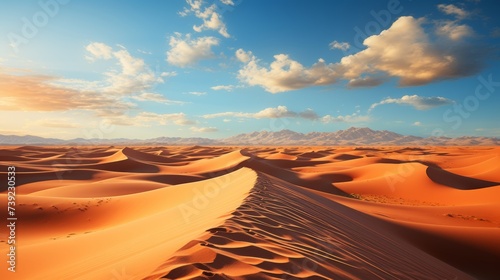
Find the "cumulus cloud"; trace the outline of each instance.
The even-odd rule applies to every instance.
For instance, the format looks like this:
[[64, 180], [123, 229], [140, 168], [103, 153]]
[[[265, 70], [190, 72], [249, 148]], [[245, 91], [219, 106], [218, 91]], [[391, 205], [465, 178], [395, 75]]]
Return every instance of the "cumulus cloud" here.
[[342, 42], [334, 41], [329, 44], [331, 50], [332, 49], [337, 49], [345, 51], [349, 49], [350, 48], [350, 44], [346, 42]]
[[[199, 0], [186, 0], [189, 7], [185, 8], [182, 12], [178, 13], [182, 16], [186, 16], [191, 13], [192, 13], [198, 18], [202, 20], [202, 24], [193, 26], [193, 30], [197, 32], [201, 32], [204, 30], [213, 30], [218, 31], [218, 33], [227, 38], [230, 37], [225, 24], [222, 20], [221, 14], [217, 12], [217, 5], [213, 4], [208, 7], [203, 7], [203, 1]], [[224, 0], [223, 3], [227, 5], [235, 5], [231, 0]]]
[[195, 64], [201, 60], [213, 58], [214, 56], [212, 49], [213, 46], [217, 46], [219, 44], [219, 40], [214, 37], [203, 37], [192, 39], [190, 34], [184, 35], [184, 39], [181, 33], [175, 33], [175, 36], [171, 36], [170, 39], [169, 44], [171, 48], [166, 54], [168, 63], [181, 67], [191, 66]]
[[201, 133], [217, 132], [219, 130], [215, 127], [191, 127], [190, 130], [194, 132]]
[[266, 108], [260, 111], [254, 113], [240, 112], [224, 112], [212, 114], [203, 115], [203, 118], [209, 119], [216, 118], [226, 118], [223, 122], [229, 121], [229, 117], [243, 118], [260, 119], [294, 118], [307, 120], [314, 121], [320, 121], [324, 123], [345, 122], [362, 122], [371, 120], [368, 116], [360, 116], [356, 113], [351, 115], [341, 116], [336, 116], [326, 115], [322, 117], [318, 115], [315, 111], [311, 109], [307, 109], [301, 112], [297, 112], [290, 110], [285, 106], [279, 106], [275, 107]]
[[234, 6], [234, 4], [233, 0], [221, 0], [222, 3], [226, 5], [229, 5]]
[[[336, 70], [337, 66], [332, 64], [326, 64], [324, 60], [320, 59], [312, 67], [308, 68], [284, 54], [275, 55], [274, 59], [269, 68], [260, 65], [260, 61], [250, 52], [246, 52], [238, 50], [236, 56], [243, 62], [247, 60], [246, 64], [238, 71], [238, 77], [241, 81], [253, 86], [257, 85], [263, 87], [267, 92], [276, 93], [303, 88], [308, 86], [317, 85], [327, 85], [335, 82], [339, 75]], [[239, 58], [238, 52], [240, 52]]]
[[453, 44], [449, 42], [431, 41], [428, 35], [424, 32], [422, 19], [417, 19], [408, 16], [399, 18], [389, 29], [380, 34], [369, 37], [364, 41], [367, 49], [343, 58], [341, 62], [344, 77], [351, 78], [357, 78], [364, 73], [382, 72], [393, 77], [400, 77], [400, 86], [412, 86], [425, 84], [439, 80], [469, 75], [476, 72], [480, 67], [477, 60], [478, 56], [468, 53], [466, 44]]
[[412, 125], [415, 126], [422, 126], [422, 123], [419, 121], [414, 122]]
[[399, 86], [413, 86], [426, 84], [440, 80], [468, 76], [478, 72], [483, 67], [485, 54], [481, 46], [470, 44], [462, 39], [472, 34], [472, 29], [468, 26], [452, 22], [444, 23], [439, 21], [436, 31], [437, 36], [426, 34], [424, 27], [425, 19], [417, 19], [410, 16], [405, 16], [399, 18], [386, 30], [377, 35], [370, 36], [364, 40], [365, 49], [354, 54], [346, 56], [336, 63], [327, 63], [321, 58], [309, 68], [285, 54], [274, 55], [274, 60], [268, 66], [260, 60], [251, 52], [240, 49], [236, 52], [236, 56], [243, 64], [238, 73], [239, 80], [251, 86], [259, 86], [272, 93], [276, 93], [313, 86], [334, 84], [339, 80], [349, 80], [349, 87], [364, 86], [376, 86], [391, 77], [399, 78]]
[[387, 98], [381, 101], [382, 102], [375, 103], [370, 106], [369, 111], [370, 111], [377, 107], [381, 105], [388, 104], [398, 104], [409, 105], [413, 107], [418, 110], [428, 110], [436, 107], [453, 104], [455, 101], [442, 97], [423, 97], [416, 95], [405, 95], [400, 98]]
[[452, 15], [457, 17], [458, 19], [462, 19], [467, 17], [469, 16], [469, 12], [452, 4], [444, 5], [446, 4], [440, 4], [437, 6], [440, 11], [448, 15]]

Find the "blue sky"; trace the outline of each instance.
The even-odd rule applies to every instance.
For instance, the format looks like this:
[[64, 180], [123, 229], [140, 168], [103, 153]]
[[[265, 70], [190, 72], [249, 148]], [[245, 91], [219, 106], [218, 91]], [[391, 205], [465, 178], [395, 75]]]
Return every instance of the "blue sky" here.
[[59, 0], [21, 1], [7, 0], [0, 4], [0, 134], [27, 134], [68, 139], [82, 137], [111, 138], [147, 138], [168, 136], [220, 138], [253, 131], [290, 129], [298, 132], [333, 131], [354, 126], [421, 136], [499, 136], [500, 75], [498, 57], [500, 37], [499, 9], [494, 1], [411, 1], [407, 0], [371, 1], [228, 0], [198, 1], [93, 1]]

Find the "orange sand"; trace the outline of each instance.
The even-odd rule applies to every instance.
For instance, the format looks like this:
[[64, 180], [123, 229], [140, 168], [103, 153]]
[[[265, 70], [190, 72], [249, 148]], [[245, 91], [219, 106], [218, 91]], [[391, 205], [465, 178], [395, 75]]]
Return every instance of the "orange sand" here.
[[[0, 271], [0, 279], [325, 279], [495, 279], [500, 273], [500, 148], [496, 147], [249, 147], [34, 147], [0, 147], [1, 192], [2, 208], [0, 218], [6, 222], [6, 166], [16, 166], [17, 265], [15, 273], [9, 272], [5, 260]], [[8, 230], [4, 225], [0, 229], [0, 253], [6, 257]]]

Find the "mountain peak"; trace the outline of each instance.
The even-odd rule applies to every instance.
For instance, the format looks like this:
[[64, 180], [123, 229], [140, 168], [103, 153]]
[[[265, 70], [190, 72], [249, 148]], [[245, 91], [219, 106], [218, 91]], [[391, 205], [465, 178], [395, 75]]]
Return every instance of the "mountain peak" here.
[[455, 138], [445, 137], [431, 137], [425, 138], [409, 135], [402, 135], [391, 131], [383, 130], [373, 130], [367, 127], [351, 127], [344, 130], [340, 130], [332, 132], [310, 132], [306, 134], [293, 131], [288, 129], [284, 129], [279, 131], [270, 131], [264, 130], [241, 134], [223, 139], [213, 139], [197, 137], [184, 138], [180, 137], [159, 137], [151, 139], [142, 140], [138, 139], [92, 139], [92, 140], [80, 138], [65, 140], [32, 136], [0, 135], [0, 145], [89, 145], [89, 143], [96, 145], [284, 145], [319, 146], [328, 146], [379, 145], [461, 145], [465, 146], [470, 145], [500, 145], [500, 139], [496, 138], [480, 137], [475, 137], [471, 136]]

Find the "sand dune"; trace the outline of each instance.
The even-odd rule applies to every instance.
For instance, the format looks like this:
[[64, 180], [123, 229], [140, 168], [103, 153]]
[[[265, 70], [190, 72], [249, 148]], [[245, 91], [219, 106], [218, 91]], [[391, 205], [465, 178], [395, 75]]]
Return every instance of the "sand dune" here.
[[[0, 269], [0, 279], [352, 279], [495, 279], [500, 273], [500, 171], [500, 147], [202, 147], [46, 147], [24, 146], [0, 148], [1, 174], [5, 178], [7, 166], [16, 166], [16, 214], [18, 218], [16, 231], [18, 263], [16, 274]], [[7, 227], [0, 228], [0, 249], [7, 254]], [[7, 201], [6, 184], [2, 185], [1, 201]], [[5, 220], [6, 211], [0, 215]]]

